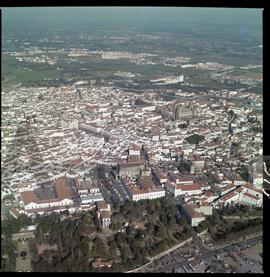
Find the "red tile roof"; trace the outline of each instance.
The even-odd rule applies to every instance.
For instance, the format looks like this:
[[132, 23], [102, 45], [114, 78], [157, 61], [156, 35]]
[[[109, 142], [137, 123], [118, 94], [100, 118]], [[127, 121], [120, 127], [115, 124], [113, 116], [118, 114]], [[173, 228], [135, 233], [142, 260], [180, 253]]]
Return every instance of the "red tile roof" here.
[[98, 188], [97, 181], [96, 179], [92, 179], [90, 180], [84, 180], [78, 181], [77, 179], [76, 186], [79, 191], [80, 190], [96, 189]]
[[20, 193], [22, 200], [24, 204], [25, 205], [26, 205], [32, 202], [35, 203], [40, 203], [41, 200], [38, 199], [34, 191], [24, 191]]
[[138, 194], [147, 193], [155, 191], [162, 191], [163, 189], [159, 187], [157, 187], [149, 176], [144, 176], [136, 183], [129, 183], [127, 186], [129, 190], [132, 194]]
[[193, 178], [189, 177], [185, 177], [179, 176], [181, 177], [176, 176], [176, 179], [180, 182], [189, 182], [193, 181]]
[[260, 198], [251, 194], [247, 192], [243, 193], [244, 196], [245, 194], [245, 196], [255, 200], [259, 200]]
[[108, 208], [108, 204], [104, 201], [98, 201], [100, 202], [96, 202], [96, 203], [98, 210], [107, 210]]
[[129, 156], [127, 160], [123, 160], [120, 164], [120, 166], [125, 167], [137, 165], [142, 165], [144, 161], [143, 158], [144, 157], [134, 155], [130, 155], [132, 156]]
[[184, 206], [183, 206], [185, 210], [189, 215], [192, 218], [204, 218], [204, 215], [201, 213], [194, 210], [200, 207], [197, 206], [199, 205], [193, 204], [189, 204]]
[[100, 258], [95, 258], [95, 260], [96, 261], [92, 262], [92, 266], [95, 268], [104, 267], [111, 267], [112, 263], [111, 261], [104, 260]]
[[178, 185], [177, 188], [179, 188], [183, 191], [190, 191], [197, 190], [201, 190], [201, 185], [200, 185], [196, 183], [189, 185]]
[[248, 183], [244, 185], [241, 187], [247, 188], [254, 191], [261, 193], [262, 193], [262, 190], [258, 189], [254, 186]]
[[140, 146], [135, 144], [131, 144], [130, 148], [129, 149], [131, 150], [138, 151], [142, 148]]
[[95, 109], [99, 108], [99, 106], [94, 104], [90, 105], [92, 104], [86, 104], [85, 107], [85, 109], [90, 111]]
[[17, 209], [13, 207], [13, 208], [10, 209], [10, 212], [16, 219], [20, 217], [21, 215], [18, 210], [19, 209]]
[[42, 203], [48, 203], [57, 202], [62, 200], [66, 198], [71, 199], [72, 199], [72, 197], [69, 188], [68, 179], [65, 177], [60, 177], [56, 180], [55, 184], [56, 198], [52, 199], [44, 199], [42, 200], [38, 198], [35, 192], [36, 191], [24, 191], [20, 193], [21, 197], [23, 201], [24, 205], [26, 205], [32, 202], [37, 204]]
[[212, 191], [205, 191], [204, 195], [207, 197], [211, 197], [215, 195], [214, 194]]
[[59, 177], [55, 182], [55, 187], [57, 198], [59, 198], [61, 200], [66, 199], [64, 198], [72, 199], [69, 187], [68, 180], [66, 177]]
[[230, 199], [231, 198], [232, 198], [237, 195], [235, 192], [232, 192], [222, 198], [223, 201], [226, 201]]
[[103, 219], [107, 218], [105, 219], [109, 218], [110, 220], [110, 212], [102, 210], [100, 213], [101, 218]]

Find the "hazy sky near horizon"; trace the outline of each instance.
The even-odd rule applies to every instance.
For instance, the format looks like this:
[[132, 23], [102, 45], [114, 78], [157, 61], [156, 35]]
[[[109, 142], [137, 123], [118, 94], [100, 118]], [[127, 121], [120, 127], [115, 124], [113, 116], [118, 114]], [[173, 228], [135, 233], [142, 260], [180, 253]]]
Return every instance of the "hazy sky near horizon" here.
[[204, 23], [228, 23], [243, 24], [257, 26], [262, 26], [262, 9], [226, 8], [210, 8], [176, 7], [31, 7], [29, 8], [23, 7], [21, 8], [2, 8], [2, 12], [3, 24], [8, 25], [14, 23], [25, 23], [38, 22], [42, 23], [46, 22], [51, 23], [64, 23], [105, 22], [139, 22], [154, 23], [158, 22], [163, 23], [169, 22]]

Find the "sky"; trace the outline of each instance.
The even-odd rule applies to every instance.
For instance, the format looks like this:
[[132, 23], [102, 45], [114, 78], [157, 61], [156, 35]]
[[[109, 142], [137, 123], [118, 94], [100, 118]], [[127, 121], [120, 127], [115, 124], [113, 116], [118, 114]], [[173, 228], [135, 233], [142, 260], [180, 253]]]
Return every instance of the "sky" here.
[[218, 8], [199, 8], [177, 7], [40, 7], [24, 8], [3, 8], [2, 11], [3, 23], [8, 25], [14, 23], [33, 23], [37, 22], [44, 23], [62, 23], [105, 22], [127, 22], [158, 23], [174, 22], [179, 23], [183, 22], [208, 23], [229, 23], [244, 24], [256, 26], [262, 26], [262, 9]]

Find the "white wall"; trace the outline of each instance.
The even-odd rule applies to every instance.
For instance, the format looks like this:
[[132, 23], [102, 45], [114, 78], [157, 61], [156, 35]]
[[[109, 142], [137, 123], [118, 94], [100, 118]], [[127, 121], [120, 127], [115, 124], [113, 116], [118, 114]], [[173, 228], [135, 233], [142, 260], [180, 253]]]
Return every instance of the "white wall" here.
[[133, 194], [132, 196], [132, 200], [134, 201], [138, 201], [142, 199], [153, 199], [160, 198], [165, 196], [165, 190], [163, 191], [158, 191], [146, 193], [137, 194]]
[[200, 222], [204, 221], [206, 219], [203, 217], [201, 218], [192, 218], [191, 222], [191, 226], [198, 226]]

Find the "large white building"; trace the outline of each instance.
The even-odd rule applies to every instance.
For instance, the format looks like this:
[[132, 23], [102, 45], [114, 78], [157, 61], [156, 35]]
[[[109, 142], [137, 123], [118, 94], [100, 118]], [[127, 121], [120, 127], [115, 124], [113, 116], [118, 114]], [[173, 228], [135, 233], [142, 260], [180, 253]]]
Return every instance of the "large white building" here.
[[184, 196], [197, 195], [202, 193], [201, 185], [196, 183], [192, 183], [194, 182], [192, 181], [189, 183], [183, 183], [177, 184], [174, 182], [167, 182], [166, 185], [167, 190], [171, 193], [176, 197], [180, 195]]
[[129, 182], [127, 185], [128, 191], [133, 201], [138, 201], [144, 199], [153, 199], [160, 198], [165, 196], [165, 192], [164, 188], [156, 186], [152, 180], [149, 176], [145, 176], [136, 182]]
[[82, 203], [82, 205], [95, 203], [96, 202], [103, 201], [104, 199], [102, 194], [100, 193], [92, 193], [94, 194], [80, 195], [81, 205]]
[[197, 204], [185, 204], [187, 205], [183, 205], [183, 211], [187, 217], [188, 221], [191, 226], [198, 226], [201, 222], [205, 220], [205, 216], [212, 215], [213, 207], [208, 205], [201, 205], [201, 206]]
[[132, 193], [132, 200], [135, 201], [143, 200], [148, 199], [153, 199], [160, 198], [165, 196], [165, 190], [163, 189], [157, 189], [157, 190], [141, 192], [142, 191], [137, 191]]
[[110, 212], [104, 210], [100, 212], [100, 217], [101, 223], [103, 227], [109, 227], [111, 223]]
[[261, 207], [262, 205], [262, 190], [261, 190], [250, 184], [246, 184], [241, 187], [240, 187], [219, 199], [219, 203], [223, 204], [224, 205], [239, 203], [246, 205], [249, 205]]
[[61, 177], [56, 180], [54, 185], [55, 195], [52, 197], [46, 197], [45, 194], [43, 198], [41, 193], [37, 194], [37, 189], [23, 190], [20, 192], [21, 202], [27, 215], [42, 214], [46, 212], [60, 211], [72, 208], [73, 202], [70, 188], [68, 183], [68, 179], [64, 177]]
[[100, 202], [98, 202], [96, 203], [97, 207], [97, 213], [102, 225], [102, 227], [109, 227], [111, 223], [111, 208], [109, 204], [104, 201]]
[[76, 188], [78, 192], [79, 195], [83, 195], [99, 193], [100, 192], [99, 188], [97, 184], [97, 180], [93, 179], [88, 179], [90, 180], [76, 180]]
[[240, 193], [240, 201], [244, 204], [253, 205], [261, 207], [262, 205], [262, 199], [263, 197], [262, 190], [258, 188], [253, 185], [250, 184], [246, 184], [240, 188], [243, 190]]
[[245, 192], [241, 194], [240, 201], [244, 204], [246, 204], [254, 206], [258, 206], [258, 207], [262, 206], [262, 198], [257, 197], [252, 194], [248, 193], [249, 192]]
[[263, 186], [263, 179], [262, 175], [260, 176], [253, 177], [253, 185], [258, 188], [262, 188]]
[[188, 222], [191, 226], [198, 226], [199, 224], [200, 223], [205, 220], [205, 216], [202, 213], [195, 210], [197, 207], [197, 205], [193, 204], [183, 205], [183, 211], [185, 214], [187, 218]]
[[97, 184], [97, 180], [95, 179], [86, 179], [88, 180], [80, 179], [82, 180], [77, 179], [75, 183], [76, 183], [76, 187], [80, 200], [80, 209], [83, 210], [92, 209], [94, 203], [104, 200], [103, 196], [100, 192], [100, 190]]

